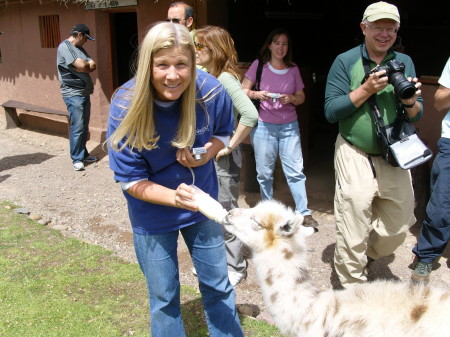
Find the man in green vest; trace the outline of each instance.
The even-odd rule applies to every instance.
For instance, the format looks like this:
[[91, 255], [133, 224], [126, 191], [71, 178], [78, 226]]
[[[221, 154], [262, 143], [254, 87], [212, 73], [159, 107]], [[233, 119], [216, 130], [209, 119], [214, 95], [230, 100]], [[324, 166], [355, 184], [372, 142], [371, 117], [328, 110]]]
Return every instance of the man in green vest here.
[[[404, 111], [413, 122], [421, 117], [423, 108], [420, 87], [411, 58], [392, 49], [400, 26], [400, 17], [397, 7], [384, 1], [370, 4], [365, 10], [360, 27], [364, 36], [364, 43], [336, 57], [327, 79], [325, 98], [325, 114], [328, 121], [332, 123], [339, 122], [339, 133], [336, 141], [334, 159], [336, 183], [335, 188], [334, 211], [336, 219], [336, 244], [334, 258], [334, 267], [342, 285], [346, 288], [356, 284], [366, 282], [370, 263], [378, 258], [392, 254], [404, 241], [409, 227], [415, 223], [414, 210], [414, 196], [410, 172], [391, 165], [382, 157], [372, 117], [372, 106], [368, 99], [373, 96], [386, 126], [392, 124], [397, 116], [397, 111]], [[395, 94], [393, 85], [389, 84], [387, 70], [371, 70], [378, 66], [386, 66], [392, 60], [404, 63], [404, 76], [417, 88], [411, 97], [401, 99]], [[364, 82], [365, 74], [370, 74]]]

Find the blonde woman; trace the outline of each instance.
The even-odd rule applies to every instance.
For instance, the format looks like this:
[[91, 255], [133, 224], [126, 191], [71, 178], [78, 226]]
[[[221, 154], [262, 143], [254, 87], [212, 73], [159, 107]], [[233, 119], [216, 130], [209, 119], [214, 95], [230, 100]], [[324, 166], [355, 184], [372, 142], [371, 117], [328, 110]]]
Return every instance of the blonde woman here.
[[[230, 35], [225, 29], [215, 26], [205, 26], [195, 32], [197, 64], [206, 68], [209, 73], [218, 78], [230, 96], [233, 103], [235, 120], [238, 121], [235, 132], [228, 145], [217, 154], [215, 163], [219, 181], [219, 201], [226, 210], [238, 207], [241, 162], [242, 162], [241, 150], [239, 145], [250, 133], [252, 129], [257, 123], [258, 113], [254, 105], [242, 89], [241, 84], [241, 75], [237, 66], [237, 53], [234, 46], [234, 42]], [[235, 286], [245, 278], [247, 273], [247, 264], [243, 255], [243, 243], [235, 236], [224, 230], [224, 235], [227, 254], [228, 273], [231, 284]]]
[[[171, 23], [159, 23], [152, 27], [146, 35], [140, 47], [136, 76], [117, 90], [112, 100], [108, 125], [108, 139], [110, 164], [115, 180], [120, 182], [127, 202], [137, 258], [146, 279], [149, 292], [152, 336], [185, 336], [180, 309], [180, 289], [177, 253], [177, 241], [180, 232], [189, 248], [198, 275], [210, 336], [244, 336], [235, 307], [235, 294], [227, 276], [226, 257], [221, 226], [200, 213], [192, 199], [194, 191], [190, 186], [195, 176], [195, 185], [213, 197], [217, 197], [218, 185], [213, 159], [228, 141], [233, 128], [231, 100], [215, 78], [200, 70], [196, 73], [194, 44], [185, 26]], [[207, 151], [199, 158], [194, 158], [190, 151], [192, 147], [204, 147]]]

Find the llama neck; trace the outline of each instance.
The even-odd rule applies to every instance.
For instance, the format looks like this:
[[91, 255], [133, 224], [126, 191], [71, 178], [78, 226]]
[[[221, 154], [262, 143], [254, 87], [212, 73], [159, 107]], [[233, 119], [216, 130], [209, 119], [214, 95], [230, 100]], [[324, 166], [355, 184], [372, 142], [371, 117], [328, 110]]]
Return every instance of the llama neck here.
[[282, 332], [288, 334], [292, 331], [298, 331], [298, 327], [313, 302], [317, 297], [319, 291], [312, 283], [307, 271], [306, 254], [304, 251], [294, 253], [282, 248], [274, 250], [268, 250], [258, 254], [253, 254], [253, 259], [263, 294], [265, 305]]

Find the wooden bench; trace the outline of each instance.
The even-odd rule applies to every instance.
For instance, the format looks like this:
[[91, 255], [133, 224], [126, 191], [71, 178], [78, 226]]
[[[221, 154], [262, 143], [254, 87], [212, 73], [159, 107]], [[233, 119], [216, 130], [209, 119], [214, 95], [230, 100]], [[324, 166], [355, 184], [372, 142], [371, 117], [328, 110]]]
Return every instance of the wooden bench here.
[[18, 116], [17, 109], [34, 112], [42, 113], [52, 115], [57, 115], [66, 117], [69, 126], [69, 115], [68, 111], [62, 111], [30, 104], [18, 101], [13, 100], [9, 100], [1, 104], [5, 111], [6, 121], [6, 129], [15, 128], [20, 126], [21, 124], [20, 120]]

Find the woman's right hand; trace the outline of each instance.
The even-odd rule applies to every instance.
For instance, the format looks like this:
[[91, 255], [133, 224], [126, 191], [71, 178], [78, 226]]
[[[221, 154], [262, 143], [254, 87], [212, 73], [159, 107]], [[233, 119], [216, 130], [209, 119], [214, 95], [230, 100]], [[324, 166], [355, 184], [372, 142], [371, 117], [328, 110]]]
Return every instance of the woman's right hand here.
[[266, 94], [270, 93], [267, 91], [255, 91], [254, 94], [255, 92], [254, 97], [254, 99], [257, 99], [261, 101], [265, 101], [269, 99], [270, 97]]
[[183, 183], [179, 185], [175, 191], [175, 201], [176, 207], [189, 210], [194, 212], [198, 212], [198, 207], [196, 203], [193, 198], [195, 191], [192, 187], [184, 183]]

